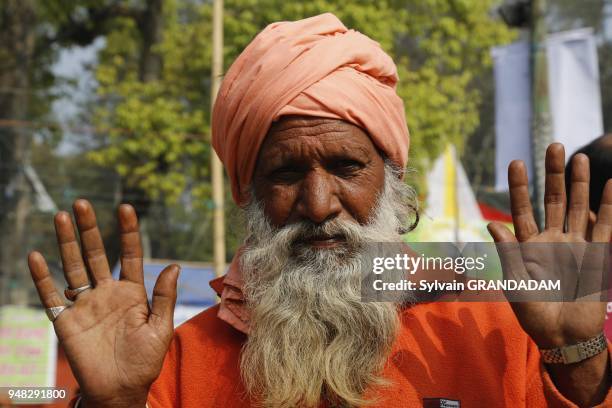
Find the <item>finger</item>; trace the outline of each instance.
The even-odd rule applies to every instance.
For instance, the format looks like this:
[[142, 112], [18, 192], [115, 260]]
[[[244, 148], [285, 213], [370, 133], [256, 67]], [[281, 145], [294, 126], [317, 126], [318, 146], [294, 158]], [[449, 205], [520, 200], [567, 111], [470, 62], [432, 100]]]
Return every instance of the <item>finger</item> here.
[[590, 242], [592, 241], [592, 235], [593, 229], [596, 224], [597, 220], [597, 216], [593, 211], [589, 211], [588, 221], [587, 226], [587, 231], [586, 235], [587, 239], [586, 240]]
[[565, 154], [563, 145], [559, 143], [553, 143], [548, 148], [546, 152], [545, 166], [546, 170], [544, 203], [545, 207], [545, 229], [559, 229], [563, 230], [565, 217], [566, 207], [565, 173]]
[[487, 229], [493, 238], [496, 244], [496, 248], [500, 258], [505, 279], [524, 279], [529, 277], [524, 267], [524, 263], [522, 257], [520, 245], [512, 232], [503, 224], [496, 222], [492, 222], [487, 225]]
[[[529, 276], [524, 266], [520, 245], [512, 232], [503, 224], [496, 222], [492, 222], [487, 225], [487, 229], [493, 238], [496, 244], [496, 249], [498, 253], [502, 267], [503, 277], [506, 280], [513, 280], [517, 281], [529, 279]], [[505, 292], [506, 299], [511, 302], [521, 301], [523, 299], [517, 294], [513, 294]]]
[[568, 231], [579, 235], [584, 238], [586, 234], [589, 217], [589, 184], [590, 180], [589, 161], [587, 156], [583, 154], [576, 154], [572, 160], [571, 185], [568, 215]]
[[118, 210], [119, 223], [121, 234], [121, 271], [120, 278], [143, 284], [144, 283], [143, 270], [143, 253], [140, 238], [136, 213], [133, 207], [128, 204], [122, 204]]
[[158, 277], [153, 290], [152, 309], [152, 316], [157, 320], [157, 324], [172, 324], [174, 310], [177, 294], [177, 282], [180, 269], [179, 265], [173, 264], [164, 268]]
[[576, 292], [575, 298], [584, 301], [605, 301], [607, 298], [607, 277], [609, 269], [609, 245], [600, 243], [573, 243], [571, 247], [584, 247], [584, 253], [578, 268], [574, 268], [573, 273], [577, 271], [579, 284], [578, 290]]
[[41, 302], [45, 308], [64, 306], [65, 304], [62, 298], [55, 287], [53, 280], [51, 276], [46, 262], [44, 258], [40, 253], [35, 251], [30, 253], [28, 257], [28, 264], [32, 278], [40, 298]]
[[89, 280], [83, 260], [78, 242], [77, 243], [74, 227], [69, 213], [63, 211], [56, 214], [54, 220], [56, 235], [60, 251], [65, 278], [70, 288], [75, 289], [89, 284]]
[[101, 235], [97, 225], [95, 213], [91, 205], [87, 200], [79, 199], [73, 204], [73, 208], [80, 236], [81, 244], [85, 256], [85, 260], [91, 274], [93, 280], [96, 284], [104, 280], [112, 278]]
[[525, 166], [522, 161], [515, 160], [510, 163], [508, 170], [508, 176], [511, 207], [511, 211], [517, 239], [522, 242], [539, 233], [538, 228], [534, 218], [529, 193], [527, 171]]
[[592, 242], [598, 242], [607, 243], [612, 241], [612, 179], [609, 179], [605, 185], [599, 210], [597, 217], [597, 222], [593, 228], [592, 237]]
[[498, 222], [491, 222], [486, 226], [489, 232], [495, 242], [516, 242], [516, 239], [513, 233], [504, 225]]

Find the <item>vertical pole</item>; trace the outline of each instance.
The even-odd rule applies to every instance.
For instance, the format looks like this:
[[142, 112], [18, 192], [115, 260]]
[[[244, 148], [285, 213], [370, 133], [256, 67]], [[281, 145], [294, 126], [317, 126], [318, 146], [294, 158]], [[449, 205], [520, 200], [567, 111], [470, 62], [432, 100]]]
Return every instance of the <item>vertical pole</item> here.
[[547, 27], [546, 22], [546, 0], [532, 0], [531, 11], [531, 67], [532, 99], [532, 136], [531, 140], [533, 172], [532, 179], [533, 184], [532, 199], [536, 221], [542, 229], [544, 224], [544, 207], [543, 198], [545, 183], [545, 151], [552, 139], [550, 104], [549, 105], [548, 72], [546, 46]]
[[461, 220], [460, 215], [460, 209], [458, 195], [459, 197], [457, 168], [458, 166], [458, 160], [455, 147], [454, 145], [449, 145], [447, 147], [450, 151], [452, 159], [452, 170], [450, 173], [452, 176], [452, 196], [454, 211], [454, 244], [461, 242], [460, 229]]
[[[211, 161], [212, 195], [214, 205], [213, 222], [214, 267], [216, 276], [222, 276], [225, 271], [225, 239], [224, 206], [223, 167], [216, 153], [211, 148]], [[213, 9], [213, 33], [212, 66], [211, 109], [213, 108], [220, 84], [222, 72], [223, 60], [223, 0], [214, 0]]]

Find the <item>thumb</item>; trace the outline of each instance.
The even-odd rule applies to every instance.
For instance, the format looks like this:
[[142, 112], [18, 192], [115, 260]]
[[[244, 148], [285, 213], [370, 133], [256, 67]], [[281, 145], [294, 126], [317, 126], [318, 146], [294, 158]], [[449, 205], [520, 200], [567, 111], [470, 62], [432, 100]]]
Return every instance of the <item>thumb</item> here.
[[[503, 224], [498, 222], [492, 222], [487, 225], [488, 231], [494, 240], [496, 249], [498, 254], [504, 279], [509, 280], [522, 280], [529, 279], [529, 275], [525, 268], [522, 256], [520, 245], [516, 239], [515, 235]], [[505, 292], [506, 298], [511, 302], [523, 299], [521, 296], [516, 296], [512, 293]]]
[[514, 235], [504, 224], [497, 222], [492, 222], [487, 225], [488, 231], [492, 237], [495, 242], [516, 242], [516, 239]]
[[177, 295], [177, 282], [180, 269], [180, 265], [172, 264], [163, 269], [158, 277], [153, 290], [152, 309], [152, 317], [156, 318], [160, 324], [172, 324], [174, 311]]

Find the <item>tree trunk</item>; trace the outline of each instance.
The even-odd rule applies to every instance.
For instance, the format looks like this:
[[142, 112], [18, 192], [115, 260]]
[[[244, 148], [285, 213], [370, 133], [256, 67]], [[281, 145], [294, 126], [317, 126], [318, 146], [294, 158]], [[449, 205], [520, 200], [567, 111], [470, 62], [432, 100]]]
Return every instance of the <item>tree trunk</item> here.
[[35, 48], [35, 31], [36, 15], [33, 0], [7, 0], [1, 3], [0, 51], [5, 54], [1, 60], [0, 77], [0, 118], [12, 121], [0, 127], [0, 240], [0, 279], [1, 277], [0, 303], [14, 303], [23, 304], [29, 302], [28, 293], [32, 285], [25, 266], [25, 226], [31, 199], [31, 192], [23, 169], [28, 160], [31, 138], [31, 131], [20, 123], [29, 120], [29, 102], [31, 91], [32, 60]]
[[[153, 49], [161, 42], [163, 30], [163, 0], [147, 0], [145, 10], [136, 17], [137, 24], [141, 37], [141, 45], [139, 67], [139, 79], [143, 82], [148, 82], [158, 80], [161, 74], [162, 64], [161, 56]], [[145, 220], [149, 212], [152, 203], [144, 190], [122, 182], [122, 197], [130, 198], [124, 201], [133, 205], [141, 221], [141, 234], [143, 246], [143, 251], [145, 258], [151, 258], [151, 238], [147, 230], [147, 224]], [[112, 266], [117, 262], [120, 250], [117, 238], [118, 230], [118, 224], [106, 237], [105, 242]]]
[[148, 0], [146, 9], [140, 17], [138, 23], [139, 30], [142, 37], [141, 53], [139, 69], [139, 77], [142, 82], [147, 82], [159, 79], [161, 73], [162, 63], [161, 56], [155, 52], [153, 48], [161, 42], [163, 26], [163, 0]]

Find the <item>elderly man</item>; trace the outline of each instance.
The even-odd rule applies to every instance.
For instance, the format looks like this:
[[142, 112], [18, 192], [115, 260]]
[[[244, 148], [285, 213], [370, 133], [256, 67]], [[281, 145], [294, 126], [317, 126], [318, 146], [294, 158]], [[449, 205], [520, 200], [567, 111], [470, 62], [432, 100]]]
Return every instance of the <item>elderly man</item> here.
[[[374, 41], [345, 27], [331, 13], [303, 20], [272, 24], [259, 34], [233, 64], [223, 82], [213, 114], [213, 144], [228, 173], [235, 201], [244, 209], [249, 233], [225, 277], [211, 282], [222, 301], [173, 331], [172, 322], [178, 267], [169, 265], [159, 276], [149, 308], [143, 283], [142, 258], [136, 216], [131, 206], [123, 205], [119, 208], [122, 248], [120, 280], [112, 280], [92, 206], [80, 199], [73, 206], [84, 254], [82, 258], [69, 213], [58, 213], [55, 222], [68, 288], [65, 294], [76, 301], [68, 309], [54, 287], [42, 256], [35, 252], [28, 257], [32, 276], [82, 390], [81, 407], [284, 407], [378, 406], [383, 407], [563, 406], [611, 404], [609, 351], [601, 337], [604, 312], [603, 303], [460, 303], [424, 302], [407, 306], [360, 300], [359, 254], [367, 242], [399, 242], [416, 210], [413, 192], [401, 181], [409, 147], [403, 105], [395, 92], [396, 66]], [[516, 236], [499, 224], [490, 225], [490, 233], [499, 242], [584, 242], [588, 215], [588, 160], [579, 154], [573, 162], [571, 206], [565, 223], [564, 155], [562, 145], [552, 145], [546, 154], [546, 230], [538, 231], [529, 202], [525, 165], [513, 162], [508, 170]], [[608, 242], [612, 233], [612, 183], [607, 183], [592, 238], [595, 242]], [[571, 358], [558, 357], [575, 344], [586, 351]]]

